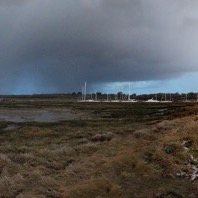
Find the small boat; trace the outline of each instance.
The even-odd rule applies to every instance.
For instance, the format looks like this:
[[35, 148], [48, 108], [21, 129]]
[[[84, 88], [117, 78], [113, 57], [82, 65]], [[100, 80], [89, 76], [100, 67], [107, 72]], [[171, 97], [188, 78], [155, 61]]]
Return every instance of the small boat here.
[[139, 102], [135, 99], [132, 99], [128, 100], [124, 100], [121, 102], [126, 102], [131, 103], [129, 102], [134, 103]]
[[153, 103], [157, 103], [161, 101], [155, 100], [152, 98], [153, 99], [149, 99], [146, 101], [144, 102]]

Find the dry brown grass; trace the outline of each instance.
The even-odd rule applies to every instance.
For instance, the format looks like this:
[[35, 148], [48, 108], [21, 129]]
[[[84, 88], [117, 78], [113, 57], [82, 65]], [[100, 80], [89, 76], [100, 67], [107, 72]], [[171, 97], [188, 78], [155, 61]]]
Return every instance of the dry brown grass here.
[[143, 128], [145, 129], [140, 129], [135, 131], [134, 133], [133, 131], [133, 135], [137, 138], [143, 137], [147, 137], [151, 135], [151, 129], [147, 129]]
[[100, 178], [102, 179], [97, 179], [91, 180], [88, 182], [75, 186], [75, 187], [70, 189], [64, 196], [70, 198], [68, 197], [79, 198], [77, 197], [88, 198], [86, 197], [93, 198], [97, 197], [100, 198], [106, 197], [113, 198], [119, 198], [124, 196], [124, 192], [122, 190], [120, 186], [113, 184], [113, 182], [108, 180], [104, 178], [105, 179]]
[[104, 134], [97, 134], [91, 137], [91, 141], [94, 142], [100, 141], [101, 142], [105, 141], [109, 141], [113, 138], [113, 134], [111, 133], [108, 133]]
[[[27, 124], [23, 124], [15, 131], [1, 134], [0, 139], [0, 197], [9, 198], [71, 198], [76, 198], [80, 197], [89, 198], [102, 197], [122, 198], [132, 197], [139, 198], [143, 197], [147, 198], [154, 197], [197, 197], [198, 193], [197, 187], [198, 185], [198, 180], [190, 181], [190, 177], [178, 177], [176, 173], [181, 172], [189, 173], [191, 171], [187, 163], [193, 163], [196, 167], [198, 164], [190, 158], [189, 153], [198, 159], [198, 138], [197, 131], [198, 127], [197, 114], [184, 117], [168, 121], [161, 121], [154, 124], [139, 123], [129, 120], [119, 120], [113, 119], [107, 120], [103, 119], [95, 121], [81, 121], [44, 124], [33, 123]], [[185, 141], [190, 142], [188, 145], [190, 151], [186, 152], [182, 144]], [[191, 110], [194, 114], [197, 110]]]

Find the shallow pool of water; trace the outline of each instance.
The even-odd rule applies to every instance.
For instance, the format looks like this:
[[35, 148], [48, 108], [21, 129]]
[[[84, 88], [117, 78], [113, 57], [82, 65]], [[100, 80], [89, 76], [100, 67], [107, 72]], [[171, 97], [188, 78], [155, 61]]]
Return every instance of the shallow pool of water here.
[[72, 111], [67, 109], [51, 110], [42, 110], [30, 109], [24, 110], [16, 109], [14, 110], [0, 110], [0, 121], [22, 122], [33, 122], [31, 121], [40, 122], [55, 122], [63, 120], [74, 120], [81, 119], [83, 118], [83, 114], [78, 112], [78, 113]]

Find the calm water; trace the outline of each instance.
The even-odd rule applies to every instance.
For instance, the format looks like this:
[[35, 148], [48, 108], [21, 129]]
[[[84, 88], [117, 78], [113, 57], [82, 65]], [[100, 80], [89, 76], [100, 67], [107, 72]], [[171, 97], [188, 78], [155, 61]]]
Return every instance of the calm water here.
[[67, 120], [82, 119], [83, 117], [82, 113], [78, 113], [72, 112], [73, 111], [67, 109], [63, 110], [64, 109], [56, 110], [36, 110], [32, 109], [24, 110], [16, 109], [18, 110], [0, 110], [0, 121], [22, 122], [30, 122], [34, 121], [39, 122], [55, 122], [63, 120]]

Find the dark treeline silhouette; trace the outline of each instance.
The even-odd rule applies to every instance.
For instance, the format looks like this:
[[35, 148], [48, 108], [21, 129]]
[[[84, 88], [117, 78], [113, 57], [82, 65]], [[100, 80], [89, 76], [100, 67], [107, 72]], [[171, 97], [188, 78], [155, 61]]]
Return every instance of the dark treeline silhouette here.
[[[90, 93], [86, 94], [86, 98], [87, 100], [91, 99], [95, 100], [97, 97], [97, 100], [106, 100], [108, 97], [108, 100], [126, 100], [130, 99], [143, 100], [141, 101], [147, 100], [152, 98], [161, 101], [165, 100], [176, 101], [174, 102], [180, 101], [184, 101], [188, 100], [193, 101], [197, 101], [198, 97], [198, 94], [194, 92], [184, 93], [167, 93], [145, 94], [137, 95], [134, 93], [130, 95], [130, 98], [127, 93], [119, 92], [115, 94], [113, 93], [106, 94], [108, 93], [96, 92], [98, 93]], [[64, 94], [66, 93], [54, 94], [42, 94], [22, 95], [0, 95], [0, 99], [12, 99], [16, 98], [21, 99], [44, 99], [48, 98], [55, 99], [63, 99], [78, 100], [82, 99], [82, 92], [72, 92], [74, 93], [70, 93]]]
[[[142, 100], [142, 101], [150, 99], [156, 99], [160, 101], [168, 100], [177, 102], [178, 101], [185, 101], [187, 100], [194, 101], [198, 99], [198, 93], [193, 92], [185, 93], [181, 93], [175, 92], [177, 93], [161, 93], [149, 94], [145, 94], [137, 95], [134, 93], [130, 95], [130, 99]], [[118, 94], [110, 94], [98, 92], [96, 93], [88, 94], [86, 95], [86, 99], [95, 99], [97, 93], [97, 99], [100, 100], [104, 100], [108, 98], [108, 99], [113, 100], [125, 100], [129, 99], [129, 98], [128, 94], [121, 92], [116, 93]], [[73, 97], [80, 99], [82, 98], [82, 94], [81, 92], [75, 93], [76, 92], [72, 93]]]

